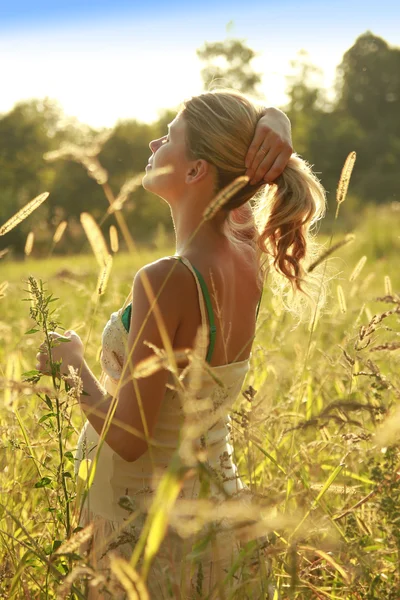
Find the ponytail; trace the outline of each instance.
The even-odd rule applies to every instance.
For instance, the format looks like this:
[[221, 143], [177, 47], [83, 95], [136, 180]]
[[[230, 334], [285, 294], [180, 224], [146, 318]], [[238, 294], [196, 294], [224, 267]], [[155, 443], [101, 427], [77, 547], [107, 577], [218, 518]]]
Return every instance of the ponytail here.
[[258, 195], [253, 210], [258, 231], [255, 241], [260, 252], [265, 254], [269, 257], [268, 266], [273, 268], [282, 284], [282, 276], [289, 282], [293, 292], [302, 291], [314, 305], [315, 302], [311, 289], [316, 281], [316, 275], [311, 276], [306, 273], [306, 267], [316, 257], [317, 247], [311, 230], [313, 225], [324, 216], [326, 205], [325, 192], [323, 187], [306, 162], [294, 153], [283, 172], [274, 183], [269, 185], [266, 193]]

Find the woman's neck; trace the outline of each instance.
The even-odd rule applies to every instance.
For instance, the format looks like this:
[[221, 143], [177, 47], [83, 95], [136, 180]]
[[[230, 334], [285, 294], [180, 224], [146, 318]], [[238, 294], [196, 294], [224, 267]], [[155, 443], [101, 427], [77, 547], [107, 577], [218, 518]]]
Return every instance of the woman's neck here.
[[227, 244], [227, 239], [224, 233], [224, 227], [225, 215], [220, 212], [213, 218], [209, 220], [204, 219], [203, 214], [206, 208], [212, 200], [213, 196], [207, 198], [205, 194], [201, 197], [186, 196], [178, 201], [170, 205], [175, 232], [176, 240], [176, 250], [177, 254], [183, 254], [188, 251], [196, 249], [213, 252], [219, 251]]

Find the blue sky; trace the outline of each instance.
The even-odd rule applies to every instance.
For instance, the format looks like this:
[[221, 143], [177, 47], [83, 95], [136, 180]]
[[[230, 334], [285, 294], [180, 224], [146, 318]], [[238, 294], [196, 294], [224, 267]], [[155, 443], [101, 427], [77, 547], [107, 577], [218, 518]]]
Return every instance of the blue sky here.
[[235, 0], [190, 2], [175, 1], [153, 2], [90, 0], [36, 0], [0, 0], [0, 74], [3, 85], [0, 97], [0, 113], [9, 110], [17, 100], [47, 96], [60, 102], [66, 113], [97, 127], [113, 125], [119, 118], [136, 118], [149, 121], [156, 118], [159, 109], [178, 105], [183, 98], [201, 91], [200, 65], [195, 50], [206, 41], [223, 40], [226, 36], [226, 25], [233, 20], [230, 36], [243, 38], [258, 54], [253, 68], [263, 73], [262, 91], [267, 104], [283, 105], [285, 101], [286, 76], [292, 71], [290, 63], [301, 49], [307, 50], [311, 61], [322, 70], [322, 83], [329, 88], [333, 82], [336, 68], [344, 53], [361, 33], [371, 30], [392, 45], [400, 46], [400, 2], [385, 0], [380, 2], [341, 0], [324, 3], [320, 0], [288, 0], [241, 2]]

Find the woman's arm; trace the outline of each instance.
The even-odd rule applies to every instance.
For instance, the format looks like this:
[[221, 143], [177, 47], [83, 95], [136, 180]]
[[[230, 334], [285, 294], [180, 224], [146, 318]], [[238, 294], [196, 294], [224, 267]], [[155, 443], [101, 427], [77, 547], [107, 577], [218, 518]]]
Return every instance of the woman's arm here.
[[[105, 439], [112, 449], [124, 459], [130, 462], [137, 460], [149, 448], [145, 437], [152, 438], [166, 388], [169, 372], [163, 368], [149, 377], [138, 379], [133, 378], [133, 371], [140, 362], [154, 355], [154, 351], [143, 342], [149, 342], [159, 348], [172, 350], [176, 332], [181, 321], [184, 283], [182, 280], [186, 275], [181, 266], [175, 259], [162, 259], [141, 269], [134, 278], [132, 300], [133, 307], [129, 332], [127, 350], [115, 414]], [[81, 397], [81, 405], [88, 419], [100, 435], [107, 412], [113, 400], [109, 395], [103, 400], [95, 382], [91, 378], [89, 372], [85, 371], [84, 388], [90, 395]], [[97, 415], [93, 413], [93, 408], [100, 408], [101, 414]], [[157, 303], [151, 311], [153, 299], [158, 297]], [[140, 435], [134, 435], [134, 430]], [[85, 382], [89, 389], [85, 389]], [[100, 400], [100, 406], [96, 406]]]
[[[104, 439], [111, 448], [126, 461], [134, 462], [149, 448], [146, 439], [151, 439], [165, 392], [169, 371], [162, 369], [148, 377], [136, 380], [132, 374], [135, 368], [141, 361], [154, 355], [154, 351], [143, 343], [147, 341], [159, 348], [172, 349], [176, 332], [180, 323], [183, 308], [185, 283], [187, 275], [183, 267], [174, 259], [162, 259], [141, 269], [135, 277], [133, 285], [133, 305], [124, 370], [121, 378], [114, 415]], [[64, 343], [52, 349], [53, 361], [62, 360], [63, 371], [68, 372], [67, 364], [78, 370], [83, 383], [84, 394], [78, 399], [90, 423], [100, 436], [102, 434], [105, 421], [110, 410], [115, 407], [115, 400], [103, 389], [83, 358], [81, 341], [74, 332], [66, 332], [65, 337], [71, 337], [71, 343]], [[38, 369], [46, 373], [47, 353], [38, 354]], [[157, 304], [150, 310], [153, 298], [158, 297]]]

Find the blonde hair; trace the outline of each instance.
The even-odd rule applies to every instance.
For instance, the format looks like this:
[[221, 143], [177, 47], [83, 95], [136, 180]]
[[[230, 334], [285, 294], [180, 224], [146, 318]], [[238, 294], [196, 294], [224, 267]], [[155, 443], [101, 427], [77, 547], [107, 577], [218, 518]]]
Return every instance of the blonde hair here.
[[[263, 279], [268, 272], [273, 271], [275, 275], [275, 292], [278, 287], [282, 297], [286, 296], [287, 283], [293, 293], [292, 302], [299, 290], [315, 305], [318, 293], [318, 304], [322, 299], [318, 273], [307, 274], [306, 266], [316, 258], [317, 245], [310, 229], [325, 213], [325, 191], [305, 160], [293, 154], [282, 174], [271, 184], [247, 185], [234, 195], [221, 209], [227, 212], [225, 231], [230, 240], [236, 243], [246, 241], [252, 244], [258, 255], [261, 275]], [[184, 102], [182, 111], [187, 127], [187, 149], [189, 157], [205, 159], [217, 168], [216, 193], [246, 171], [245, 158], [259, 120], [263, 114], [263, 108], [256, 105], [240, 92], [227, 90], [217, 90], [199, 95]], [[244, 205], [252, 199], [250, 211]]]

